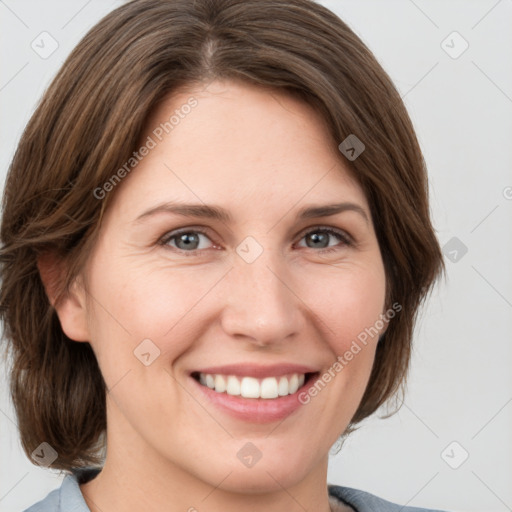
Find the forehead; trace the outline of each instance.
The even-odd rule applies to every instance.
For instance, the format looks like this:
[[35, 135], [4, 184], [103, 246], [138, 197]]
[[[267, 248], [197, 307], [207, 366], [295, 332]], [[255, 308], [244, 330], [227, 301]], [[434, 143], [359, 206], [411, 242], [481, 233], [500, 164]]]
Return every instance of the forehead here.
[[287, 209], [300, 202], [338, 202], [350, 199], [366, 204], [363, 192], [343, 160], [323, 118], [309, 105], [283, 92], [234, 81], [212, 82], [205, 90], [203, 86], [186, 88], [174, 93], [159, 104], [148, 118], [139, 144], [152, 147], [124, 180], [116, 194], [116, 207], [124, 216], [157, 202], [179, 200], [188, 202], [225, 204], [228, 208], [253, 215], [259, 210], [278, 214], [279, 208]]

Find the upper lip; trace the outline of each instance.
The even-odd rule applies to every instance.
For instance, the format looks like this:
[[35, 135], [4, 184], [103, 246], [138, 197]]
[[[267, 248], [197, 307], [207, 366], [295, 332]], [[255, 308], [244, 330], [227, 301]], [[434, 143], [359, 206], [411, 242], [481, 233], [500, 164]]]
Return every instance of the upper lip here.
[[191, 373], [219, 374], [226, 375], [247, 376], [256, 378], [260, 378], [276, 376], [280, 376], [297, 373], [298, 374], [315, 373], [319, 370], [308, 366], [289, 363], [269, 365], [262, 365], [242, 363], [234, 364], [198, 369]]

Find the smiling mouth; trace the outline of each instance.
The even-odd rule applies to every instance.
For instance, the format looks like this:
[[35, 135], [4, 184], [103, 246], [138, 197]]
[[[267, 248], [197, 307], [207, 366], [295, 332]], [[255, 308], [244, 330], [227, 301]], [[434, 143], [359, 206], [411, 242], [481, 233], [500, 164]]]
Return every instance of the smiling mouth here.
[[293, 373], [276, 377], [254, 378], [255, 377], [215, 374], [210, 374], [194, 372], [190, 375], [201, 385], [207, 387], [218, 393], [245, 398], [266, 399], [273, 399], [290, 395], [295, 393], [312, 379], [319, 375], [319, 372], [309, 373]]

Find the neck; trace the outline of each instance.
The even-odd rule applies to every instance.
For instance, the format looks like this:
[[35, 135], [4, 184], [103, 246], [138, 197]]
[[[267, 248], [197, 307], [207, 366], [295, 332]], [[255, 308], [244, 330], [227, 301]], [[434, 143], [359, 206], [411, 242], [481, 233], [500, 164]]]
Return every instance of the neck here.
[[255, 512], [302, 512], [306, 510], [315, 510], [327, 512], [344, 512], [351, 509], [339, 504], [333, 499], [329, 499], [325, 482], [316, 488], [299, 484], [291, 488], [264, 493], [234, 492], [228, 488], [229, 474], [216, 487], [204, 482], [196, 481], [188, 475], [182, 475], [180, 471], [174, 470], [167, 471], [165, 475], [142, 471], [129, 474], [115, 470], [106, 461], [103, 470], [92, 480], [79, 486], [91, 512], [129, 512], [142, 509], [148, 512], [165, 510], [169, 512], [198, 512], [206, 508], [210, 512], [238, 512], [247, 508], [247, 503], [251, 503], [251, 510]]
[[[92, 480], [80, 485], [80, 489], [91, 512], [131, 512], [135, 510], [154, 512], [165, 510], [169, 512], [198, 512], [205, 509], [211, 512], [238, 512], [247, 508], [247, 503], [251, 503], [251, 510], [255, 512], [302, 512], [306, 510], [316, 510], [322, 512], [331, 512], [327, 486], [327, 470], [328, 456], [320, 459], [317, 465], [303, 477], [290, 485], [289, 481], [282, 485], [278, 471], [258, 464], [248, 470], [235, 457], [229, 470], [217, 475], [209, 475], [202, 463], [199, 470], [187, 461], [164, 456], [149, 445], [129, 425], [123, 424], [122, 428], [112, 433], [112, 422], [107, 422], [109, 429], [107, 433], [107, 454], [103, 470]], [[289, 468], [285, 473], [289, 480], [293, 468]]]

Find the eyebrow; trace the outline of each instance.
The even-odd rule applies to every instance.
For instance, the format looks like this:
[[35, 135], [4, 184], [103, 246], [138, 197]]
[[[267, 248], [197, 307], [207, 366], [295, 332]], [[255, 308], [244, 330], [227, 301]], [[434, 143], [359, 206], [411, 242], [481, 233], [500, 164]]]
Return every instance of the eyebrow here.
[[[154, 215], [161, 213], [168, 213], [180, 215], [186, 217], [202, 218], [218, 220], [225, 223], [229, 223], [233, 220], [231, 214], [223, 208], [217, 206], [204, 204], [187, 204], [166, 202], [151, 208], [145, 211], [136, 218], [133, 222], [138, 223]], [[365, 209], [356, 203], [346, 202], [333, 204], [308, 206], [299, 210], [296, 217], [300, 220], [315, 218], [326, 217], [347, 211], [353, 211], [359, 214], [369, 223], [369, 219]]]

